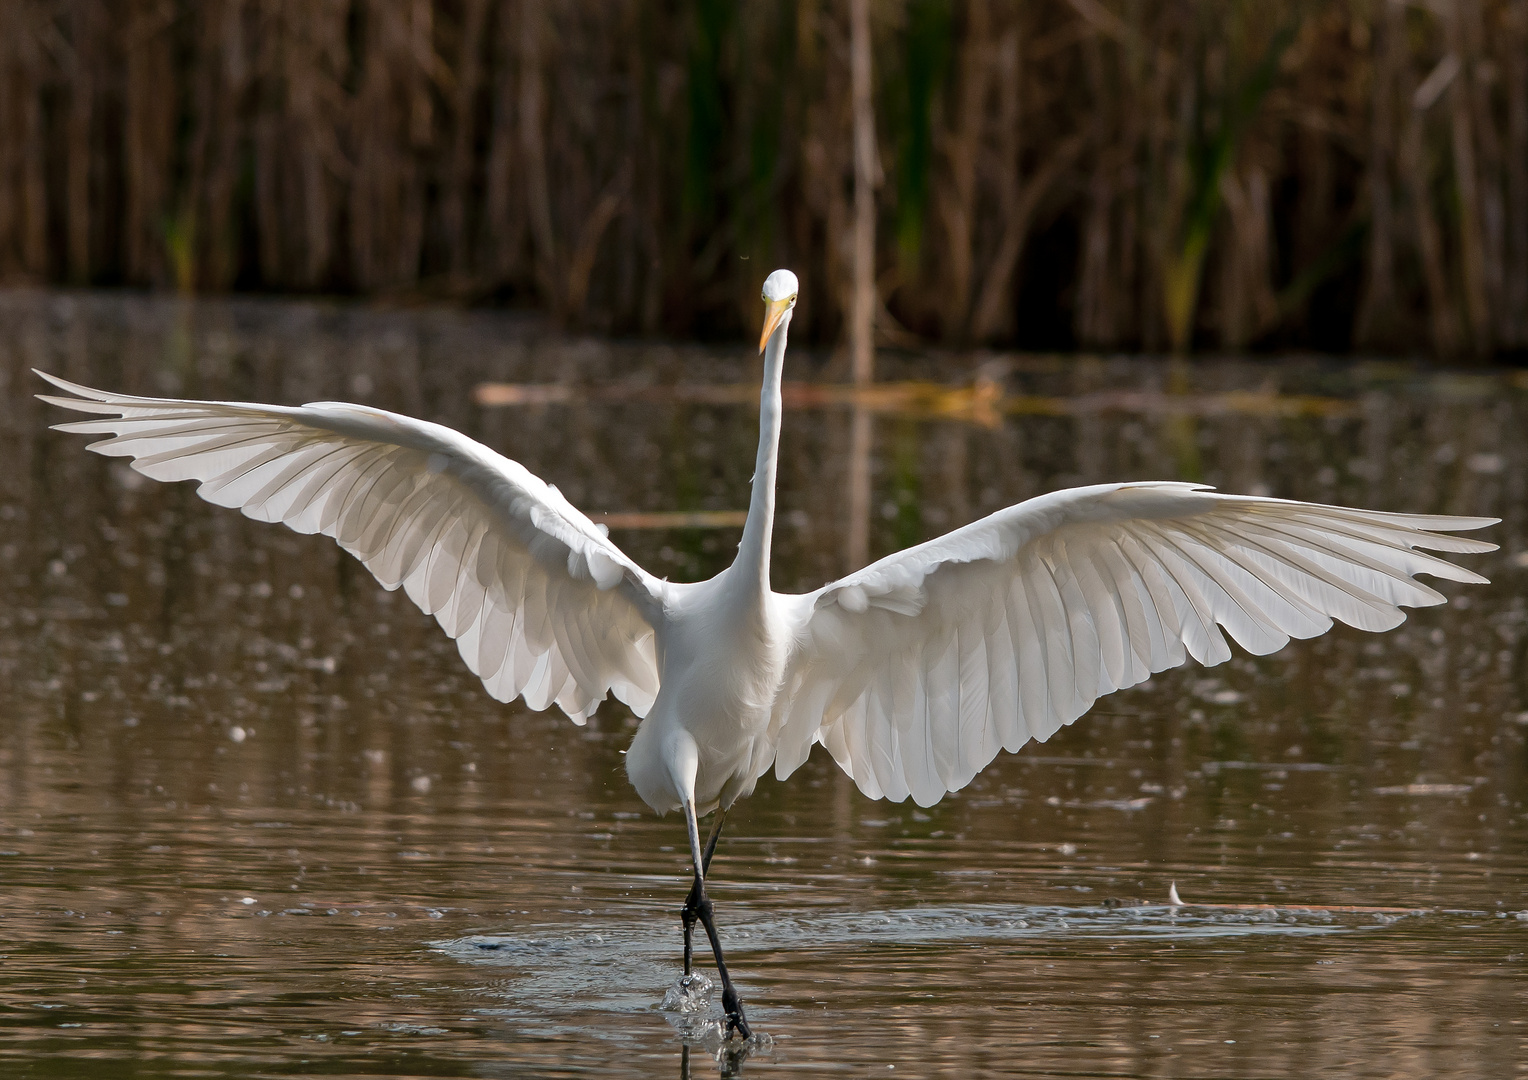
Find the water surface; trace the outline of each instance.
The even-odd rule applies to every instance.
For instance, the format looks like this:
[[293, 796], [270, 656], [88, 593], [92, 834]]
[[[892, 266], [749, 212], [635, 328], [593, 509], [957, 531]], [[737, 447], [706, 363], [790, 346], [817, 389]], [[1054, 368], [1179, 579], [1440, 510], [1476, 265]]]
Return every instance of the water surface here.
[[[658, 1008], [677, 975], [686, 854], [681, 823], [651, 816], [625, 783], [620, 757], [636, 721], [612, 702], [586, 728], [490, 700], [433, 623], [322, 538], [293, 536], [140, 477], [45, 426], [63, 419], [33, 399], [32, 366], [124, 391], [277, 401], [356, 399], [455, 425], [528, 465], [589, 511], [736, 510], [746, 505], [756, 420], [749, 407], [594, 394], [536, 407], [482, 409], [470, 394], [481, 380], [649, 387], [753, 379], [750, 351], [570, 341], [514, 317], [5, 292], [0, 307], [0, 884], [0, 1073], [23, 1077], [648, 1076], [660, 1074], [1176, 1077], [1522, 1075], [1528, 1072], [1528, 519], [1528, 392], [1509, 375], [1313, 361], [1206, 363], [1189, 372], [1190, 394], [1254, 393], [1308, 404], [1284, 409], [1152, 408], [1173, 378], [1162, 363], [1139, 359], [886, 356], [887, 377], [999, 378], [1008, 394], [1102, 403], [984, 423], [878, 414], [871, 471], [874, 555], [1057, 486], [1136, 478], [1193, 478], [1233, 490], [1399, 510], [1500, 516], [1497, 554], [1469, 558], [1491, 587], [1439, 586], [1454, 600], [1377, 637], [1344, 629], [1269, 656], [1168, 673], [1111, 698], [1046, 744], [1001, 757], [966, 789], [930, 809], [867, 800], [820, 754], [785, 784], [768, 779], [733, 814], [713, 872], [721, 926], [754, 1024], [774, 1040], [742, 1061], [719, 1051], [712, 1020]], [[809, 589], [843, 571], [849, 413], [826, 407], [787, 415], [774, 586]], [[713, 573], [729, 560], [735, 529], [614, 532], [643, 565], [678, 579]], [[831, 359], [800, 355], [791, 376], [814, 378]], [[1181, 910], [1164, 907], [1172, 883], [1192, 906]]]

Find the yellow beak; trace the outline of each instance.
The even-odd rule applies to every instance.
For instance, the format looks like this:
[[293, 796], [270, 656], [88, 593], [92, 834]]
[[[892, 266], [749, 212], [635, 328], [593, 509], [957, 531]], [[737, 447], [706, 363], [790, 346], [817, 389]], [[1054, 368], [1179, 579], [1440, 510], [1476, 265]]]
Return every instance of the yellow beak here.
[[763, 352], [770, 338], [778, 326], [785, 313], [790, 310], [794, 298], [788, 297], [780, 300], [766, 301], [766, 313], [759, 348], [760, 353]]

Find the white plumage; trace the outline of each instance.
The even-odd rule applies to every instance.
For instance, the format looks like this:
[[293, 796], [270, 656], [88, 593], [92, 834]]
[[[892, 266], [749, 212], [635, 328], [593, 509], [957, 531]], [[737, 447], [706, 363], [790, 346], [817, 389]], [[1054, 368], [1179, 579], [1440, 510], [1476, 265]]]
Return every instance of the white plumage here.
[[143, 398], [97, 391], [39, 372], [48, 381], [76, 397], [43, 396], [52, 404], [113, 417], [58, 425], [58, 430], [114, 436], [89, 445], [100, 454], [133, 458], [132, 468], [159, 481], [197, 480], [201, 497], [263, 521], [281, 521], [298, 532], [327, 534], [362, 561], [387, 589], [400, 587], [458, 643], [462, 657], [499, 701], [521, 696], [536, 710], [555, 703], [580, 725], [610, 691], [643, 716], [654, 701], [659, 683], [653, 635], [665, 588], [623, 554], [555, 489], [521, 467], [451, 429], [363, 406], [324, 402], [297, 407]]
[[1218, 494], [1194, 483], [1156, 482], [1091, 486], [1051, 493], [1004, 510], [931, 542], [888, 557], [813, 594], [772, 715], [776, 774], [783, 778], [803, 762], [814, 740], [821, 741], [866, 795], [931, 804], [968, 783], [1001, 749], [1015, 751], [1032, 738], [1042, 741], [1083, 714], [1097, 698], [1192, 659], [1210, 666], [1232, 657], [1222, 628], [1250, 653], [1265, 654], [1330, 629], [1334, 618], [1364, 630], [1388, 630], [1405, 619], [1399, 607], [1440, 604], [1445, 597], [1412, 578], [1418, 571], [1461, 582], [1485, 583], [1485, 578], [1420, 551], [1483, 552], [1495, 545], [1441, 533], [1489, 525], [1494, 519], [1389, 514], [1270, 499]]
[[[354, 404], [318, 403], [295, 407], [146, 398], [103, 392], [38, 373], [73, 397], [44, 396], [52, 404], [111, 417], [58, 425], [59, 430], [112, 436], [89, 446], [157, 480], [197, 480], [202, 498], [302, 532], [331, 535], [390, 589], [400, 587], [441, 625], [494, 698], [544, 709], [554, 703], [581, 725], [609, 692], [646, 717], [665, 682], [656, 641], [683, 635], [692, 655], [663, 650], [666, 667], [726, 676], [750, 665], [724, 616], [758, 607], [779, 654], [776, 685], [756, 688], [746, 713], [767, 705], [766, 754], [749, 746], [747, 789], [769, 765], [784, 780], [820, 741], [867, 796], [929, 805], [968, 783], [1001, 749], [1013, 752], [1079, 718], [1097, 698], [1191, 659], [1212, 666], [1232, 656], [1222, 629], [1249, 652], [1262, 655], [1329, 630], [1334, 619], [1373, 632], [1402, 623], [1402, 608], [1442, 604], [1444, 596], [1413, 578], [1418, 573], [1479, 584], [1486, 578], [1424, 552], [1480, 553], [1496, 545], [1446, 534], [1493, 524], [1495, 519], [1394, 514], [1219, 493], [1180, 481], [1097, 485], [1043, 495], [891, 556], [805, 596], [727, 590], [727, 574], [697, 586], [659, 581], [629, 559], [589, 519], [529, 471], [449, 428]], [[726, 780], [696, 777], [702, 811], [718, 802]], [[684, 718], [709, 744], [728, 736], [710, 716]], [[677, 809], [685, 793], [675, 790], [656, 810]]]
[[1327, 631], [1335, 619], [1365, 630], [1387, 630], [1403, 621], [1401, 607], [1443, 603], [1415, 574], [1480, 584], [1485, 578], [1424, 552], [1480, 553], [1496, 545], [1448, 534], [1492, 525], [1496, 519], [1395, 514], [1217, 493], [1175, 481], [1100, 485], [1045, 494], [887, 558], [807, 595], [778, 595], [768, 586], [783, 356], [798, 285], [793, 274], [778, 270], [767, 280], [760, 442], [749, 514], [735, 564], [707, 583], [678, 584], [656, 579], [627, 558], [590, 520], [527, 469], [448, 428], [363, 406], [325, 402], [296, 407], [135, 397], [91, 389], [38, 372], [69, 396], [43, 399], [100, 418], [60, 425], [61, 430], [107, 437], [89, 446], [157, 480], [198, 480], [200, 496], [253, 517], [332, 536], [390, 589], [401, 587], [457, 641], [463, 659], [499, 701], [521, 696], [535, 710], [555, 703], [580, 725], [610, 692], [643, 718], [627, 756], [628, 775], [654, 810], [685, 810], [697, 880], [686, 907], [686, 972], [692, 919], [706, 921], [723, 979], [730, 1027], [748, 1030], [710, 925], [696, 817], [747, 794], [770, 767], [784, 780], [820, 741], [867, 796], [931, 804], [968, 783], [998, 752], [1047, 738], [1107, 694], [1192, 659], [1211, 666], [1232, 656], [1223, 631], [1256, 655]]

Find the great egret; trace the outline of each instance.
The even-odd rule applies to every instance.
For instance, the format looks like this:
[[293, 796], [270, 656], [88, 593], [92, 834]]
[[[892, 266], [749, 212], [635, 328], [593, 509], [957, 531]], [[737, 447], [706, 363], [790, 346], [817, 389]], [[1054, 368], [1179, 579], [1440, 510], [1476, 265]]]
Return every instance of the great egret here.
[[[1193, 658], [1210, 666], [1231, 658], [1221, 627], [1248, 651], [1260, 655], [1328, 630], [1334, 619], [1374, 632], [1403, 622], [1401, 607], [1440, 604], [1445, 597], [1413, 579], [1420, 572], [1465, 583], [1487, 579], [1418, 550], [1479, 554], [1496, 545], [1443, 534], [1492, 525], [1496, 519], [1396, 514], [1219, 493], [1182, 481], [1105, 484], [1059, 491], [1020, 503], [800, 596], [772, 592], [770, 566], [783, 360], [799, 283], [781, 269], [765, 280], [760, 435], [749, 510], [734, 564], [708, 582], [674, 583], [647, 574], [558, 492], [521, 466], [449, 428], [360, 405], [325, 402], [296, 407], [135, 397], [95, 390], [38, 372], [72, 397], [43, 396], [55, 405], [108, 417], [60, 425], [60, 430], [111, 437], [89, 445], [160, 481], [197, 480], [201, 497], [252, 517], [334, 537], [390, 590], [400, 586], [451, 636], [492, 697], [543, 710], [554, 702], [578, 725], [612, 692], [642, 718], [625, 759], [630, 782], [655, 812], [683, 811], [694, 877], [682, 914], [687, 975], [695, 920], [705, 926], [722, 984], [728, 1034], [751, 1032], [724, 961], [704, 881], [725, 813], [771, 767], [783, 781], [820, 742], [867, 796], [929, 805], [966, 784], [1002, 749], [1011, 752], [1078, 719], [1097, 698]], [[697, 818], [714, 810], [716, 819], [703, 846]]]

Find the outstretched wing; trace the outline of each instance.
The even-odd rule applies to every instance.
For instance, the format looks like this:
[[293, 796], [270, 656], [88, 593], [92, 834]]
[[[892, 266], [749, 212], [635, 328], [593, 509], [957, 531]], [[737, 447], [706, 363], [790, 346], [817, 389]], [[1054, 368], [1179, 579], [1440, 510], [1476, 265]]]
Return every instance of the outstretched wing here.
[[1481, 576], [1419, 551], [1485, 552], [1495, 544], [1438, 534], [1482, 527], [1497, 519], [1393, 514], [1211, 492], [1201, 485], [1163, 482], [1083, 487], [1038, 497], [885, 559], [803, 598], [803, 619], [772, 718], [777, 776], [788, 776], [820, 740], [866, 795], [929, 805], [964, 785], [1002, 749], [1016, 751], [1030, 739], [1043, 740], [1084, 713], [1097, 698], [1193, 658], [1209, 666], [1231, 658], [1221, 627], [1250, 652], [1261, 655], [1328, 630], [1334, 618], [1371, 632], [1392, 628], [1405, 619], [1399, 607], [1441, 604], [1445, 597], [1412, 578], [1420, 572], [1461, 582], [1485, 583]]
[[161, 481], [198, 480], [201, 497], [259, 520], [283, 522], [298, 532], [331, 535], [391, 590], [400, 586], [457, 641], [461, 655], [494, 697], [505, 702], [521, 695], [538, 711], [554, 703], [581, 725], [610, 691], [643, 716], [659, 691], [653, 627], [661, 616], [664, 584], [643, 571], [558, 492], [523, 467], [449, 428], [360, 405], [324, 402], [295, 407], [137, 397], [98, 391], [39, 372], [39, 376], [75, 397], [39, 395], [53, 405], [109, 417], [59, 425], [57, 430], [110, 436], [88, 447], [104, 455], [131, 457], [134, 470]]

